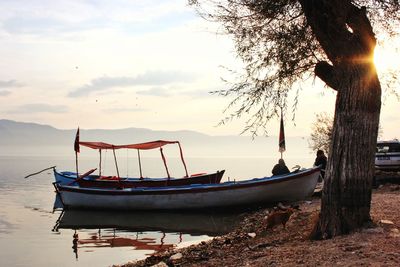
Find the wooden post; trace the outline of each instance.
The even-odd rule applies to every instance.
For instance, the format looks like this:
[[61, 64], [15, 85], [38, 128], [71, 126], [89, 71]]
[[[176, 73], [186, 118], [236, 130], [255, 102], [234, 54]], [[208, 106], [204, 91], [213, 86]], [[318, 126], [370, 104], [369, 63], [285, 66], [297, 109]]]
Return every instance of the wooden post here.
[[178, 141], [178, 144], [180, 152], [181, 159], [184, 166], [185, 172], [186, 173], [186, 177], [189, 177], [185, 161], [184, 162], [183, 152], [180, 144]]
[[137, 149], [138, 155], [139, 168], [140, 172], [140, 179], [143, 179], [142, 171], [141, 164], [140, 151], [141, 150]]
[[101, 168], [102, 166], [102, 156], [101, 149], [99, 149], [99, 159], [100, 157], [99, 164], [99, 178], [100, 178], [102, 170]]
[[163, 151], [162, 147], [160, 147], [160, 151], [162, 158], [162, 159], [164, 163], [164, 165], [166, 169], [168, 180], [170, 179], [170, 176], [168, 168], [165, 157], [163, 153]]
[[116, 156], [114, 146], [113, 148], [113, 152], [115, 163], [117, 174], [119, 181], [120, 179], [120, 178], [118, 166]]
[[51, 166], [53, 167], [49, 167], [42, 170], [28, 175], [24, 177], [25, 179], [32, 176], [36, 175], [50, 169], [54, 169], [52, 170], [55, 171], [55, 167], [57, 166]]

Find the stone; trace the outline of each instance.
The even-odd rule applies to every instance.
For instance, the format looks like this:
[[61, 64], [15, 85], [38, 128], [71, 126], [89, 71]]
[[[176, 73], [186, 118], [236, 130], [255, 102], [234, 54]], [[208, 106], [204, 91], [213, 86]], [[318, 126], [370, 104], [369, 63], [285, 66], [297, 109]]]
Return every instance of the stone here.
[[172, 261], [177, 261], [181, 259], [182, 259], [183, 256], [182, 253], [177, 253], [173, 255], [170, 257], [171, 262]]
[[393, 225], [395, 224], [391, 221], [389, 220], [385, 220], [383, 219], [378, 222], [385, 225]]
[[164, 262], [162, 261], [156, 264], [151, 266], [152, 267], [168, 267], [168, 265]]
[[399, 234], [400, 233], [399, 229], [395, 228], [393, 228], [390, 230], [392, 233], [396, 233]]
[[256, 237], [256, 233], [248, 233], [247, 235], [252, 238], [255, 238]]
[[288, 207], [284, 206], [280, 201], [277, 205], [278, 208], [282, 210], [287, 210]]
[[390, 231], [389, 236], [393, 238], [398, 238], [400, 237], [400, 233], [399, 229], [395, 228], [394, 228], [390, 229]]
[[400, 238], [400, 233], [395, 233], [391, 232], [390, 234], [389, 232], [389, 236], [393, 238]]

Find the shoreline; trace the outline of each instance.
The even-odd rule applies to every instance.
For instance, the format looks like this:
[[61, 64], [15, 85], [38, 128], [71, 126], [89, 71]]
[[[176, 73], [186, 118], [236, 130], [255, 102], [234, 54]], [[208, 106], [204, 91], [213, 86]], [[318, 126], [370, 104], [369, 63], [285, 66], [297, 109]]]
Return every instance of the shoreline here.
[[318, 215], [320, 207], [320, 197], [313, 197], [305, 201], [298, 202], [300, 209], [291, 216], [285, 228], [280, 224], [271, 229], [266, 230], [266, 218], [271, 208], [263, 208], [259, 210], [248, 212], [236, 229], [225, 235], [215, 237], [209, 241], [187, 247], [154, 254], [143, 260], [131, 262], [121, 265], [112, 265], [116, 267], [163, 266], [284, 266], [292, 265], [305, 266], [354, 266], [358, 265], [389, 266], [400, 266], [400, 230], [400, 185], [384, 184], [373, 190], [371, 206], [371, 217], [376, 227], [361, 229], [350, 234], [323, 241], [310, 241], [308, 236]]

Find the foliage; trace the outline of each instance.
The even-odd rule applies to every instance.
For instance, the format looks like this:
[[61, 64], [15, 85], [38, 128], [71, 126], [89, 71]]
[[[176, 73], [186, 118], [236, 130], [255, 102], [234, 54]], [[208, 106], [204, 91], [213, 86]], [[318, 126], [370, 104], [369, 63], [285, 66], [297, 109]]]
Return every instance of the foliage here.
[[[223, 96], [235, 96], [227, 109], [232, 112], [221, 123], [246, 115], [249, 116], [245, 127], [245, 131], [251, 130], [255, 135], [260, 130], [265, 130], [266, 123], [273, 118], [278, 116], [281, 108], [286, 110], [288, 106], [288, 94], [295, 84], [300, 86], [309, 78], [314, 76], [314, 68], [318, 62], [329, 61], [328, 57], [315, 37], [301, 7], [300, 0], [278, 0], [274, 1], [256, 0], [189, 0], [189, 4], [194, 5], [198, 11], [204, 18], [221, 23], [226, 33], [233, 37], [237, 53], [244, 63], [243, 73], [234, 73], [237, 79], [229, 84], [229, 88], [215, 92]], [[400, 18], [400, 5], [398, 0], [355, 0], [350, 1], [357, 6], [367, 6], [368, 15], [376, 32], [392, 36], [398, 33]], [[294, 111], [297, 104], [297, 92], [293, 104]]]
[[[333, 117], [325, 112], [316, 114], [316, 118], [311, 127], [311, 133], [309, 143], [310, 148], [315, 152], [320, 149], [329, 154], [331, 139], [332, 139], [333, 125]], [[379, 140], [382, 136], [383, 132], [381, 125], [379, 125], [378, 132], [378, 136]]]
[[[311, 133], [309, 143], [310, 148], [315, 152], [319, 149], [321, 149], [329, 155], [330, 146], [332, 138], [333, 126], [333, 117], [329, 115], [329, 114], [325, 112], [320, 113], [316, 114], [316, 118], [311, 127]], [[381, 125], [379, 125], [378, 132], [378, 139], [382, 138], [383, 132]]]
[[332, 116], [328, 115], [328, 114], [324, 112], [322, 113], [316, 114], [316, 119], [313, 123], [311, 128], [312, 130], [310, 138], [310, 142], [309, 144], [311, 149], [314, 151], [321, 149], [327, 153], [328, 155], [329, 153], [329, 149], [332, 137], [333, 125], [333, 120]]

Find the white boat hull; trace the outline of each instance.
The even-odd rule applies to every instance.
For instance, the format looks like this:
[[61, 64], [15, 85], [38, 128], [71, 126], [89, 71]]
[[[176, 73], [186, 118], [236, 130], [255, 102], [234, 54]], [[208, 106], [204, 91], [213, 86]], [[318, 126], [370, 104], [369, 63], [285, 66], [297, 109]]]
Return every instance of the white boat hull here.
[[178, 209], [199, 209], [216, 208], [234, 206], [244, 206], [259, 203], [272, 203], [282, 201], [292, 201], [304, 199], [312, 194], [316, 185], [319, 174], [319, 168], [313, 168], [293, 174], [279, 177], [269, 177], [237, 182], [228, 182], [220, 184], [204, 185], [196, 185], [166, 188], [144, 188], [112, 190], [104, 189], [80, 188], [77, 186], [69, 186], [57, 185], [57, 190], [61, 197], [63, 204], [67, 208], [104, 209], [133, 210], [155, 210]]

